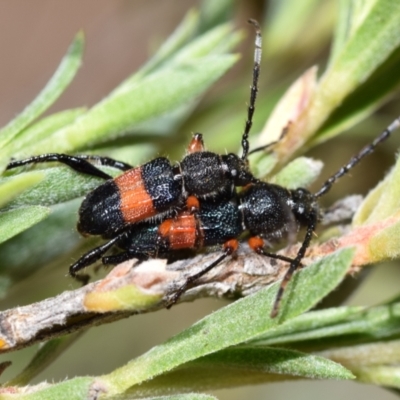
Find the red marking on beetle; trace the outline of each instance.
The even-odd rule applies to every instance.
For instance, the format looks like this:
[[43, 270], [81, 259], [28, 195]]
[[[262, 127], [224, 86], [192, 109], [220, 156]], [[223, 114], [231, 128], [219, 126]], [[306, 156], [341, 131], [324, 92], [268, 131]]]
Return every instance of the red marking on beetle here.
[[231, 239], [224, 243], [224, 249], [228, 249], [230, 250], [230, 254], [237, 251], [238, 247], [239, 247], [239, 243], [237, 239]]
[[188, 146], [188, 153], [190, 153], [201, 152], [205, 150], [202, 134], [198, 133], [195, 133], [191, 141]]
[[141, 168], [139, 167], [128, 171], [116, 178], [115, 182], [119, 189], [120, 193], [120, 210], [126, 223], [134, 223], [151, 217], [157, 214], [157, 212], [154, 207], [152, 198], [147, 192], [142, 177]]
[[194, 196], [189, 196], [186, 201], [186, 206], [189, 212], [193, 213], [200, 210], [200, 204], [198, 199]]
[[258, 253], [259, 251], [263, 249], [264, 245], [264, 243], [263, 239], [257, 236], [253, 237], [251, 237], [248, 239], [248, 243], [251, 249], [256, 252]]
[[192, 248], [197, 248], [198, 236], [197, 222], [194, 215], [184, 213], [173, 219], [169, 219], [165, 221], [160, 225], [159, 230], [161, 237], [167, 239], [172, 250]]

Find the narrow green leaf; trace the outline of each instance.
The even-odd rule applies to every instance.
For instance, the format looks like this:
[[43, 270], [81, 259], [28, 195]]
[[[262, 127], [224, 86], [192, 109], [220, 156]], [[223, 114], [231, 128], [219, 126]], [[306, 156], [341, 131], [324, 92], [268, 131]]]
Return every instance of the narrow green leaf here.
[[[224, 51], [221, 50], [222, 43], [224, 50], [232, 49], [237, 41], [237, 34], [232, 32], [232, 27], [229, 23], [216, 27], [198, 37], [191, 40], [186, 46], [179, 48], [175, 48], [173, 53], [170, 53], [170, 58], [166, 58], [162, 55], [162, 60], [156, 61], [154, 67], [151, 61], [136, 73], [121, 83], [110, 95], [111, 96], [123, 93], [126, 91], [131, 91], [136, 84], [146, 76], [150, 76], [149, 72], [155, 73], [163, 70], [174, 68], [175, 65], [179, 67], [183, 63], [191, 61], [212, 55], [223, 55]], [[191, 22], [198, 22], [198, 17], [196, 17], [196, 21]], [[157, 70], [155, 67], [157, 64]]]
[[235, 5], [235, 0], [221, 0], [217, 2], [212, 0], [203, 0], [200, 4], [200, 28], [199, 26], [201, 32], [206, 31], [217, 25], [233, 19], [234, 15]]
[[[400, 3], [392, 0], [370, 0], [363, 3], [352, 12], [352, 18], [346, 40], [341, 46], [340, 52], [335, 53], [335, 58], [321, 78], [309, 107], [297, 129], [302, 132], [301, 140], [297, 141], [292, 151], [296, 150], [304, 144], [305, 138], [311, 138], [324, 123], [329, 124], [323, 128], [324, 136], [318, 135], [319, 141], [339, 132], [339, 128], [349, 127], [351, 123], [357, 120], [376, 107], [396, 84], [397, 74], [400, 64], [399, 52], [400, 38], [399, 30], [400, 22]], [[350, 103], [349, 96], [355, 96], [358, 104]], [[294, 129], [292, 137], [296, 138], [299, 133]], [[340, 117], [332, 115], [336, 109]], [[333, 118], [328, 122], [329, 117]], [[391, 70], [391, 74], [386, 73]]]
[[244, 385], [257, 384], [292, 379], [296, 377], [315, 379], [354, 379], [354, 375], [348, 370], [339, 364], [325, 358], [285, 349], [253, 347], [245, 345], [234, 348], [230, 348], [201, 358], [186, 364], [166, 374], [155, 378], [129, 390], [131, 395], [140, 394], [150, 396], [155, 393], [163, 392], [178, 393], [189, 390], [215, 390], [223, 388], [233, 388]]
[[[249, 297], [241, 300], [207, 317], [163, 344], [154, 348], [144, 355], [111, 373], [103, 377], [113, 388], [113, 393], [120, 393], [130, 387], [168, 371], [187, 362], [248, 340], [260, 335], [268, 330], [277, 326], [282, 320], [292, 318], [306, 311], [334, 288], [344, 276], [350, 264], [353, 253], [352, 249], [344, 249], [306, 268], [296, 275], [290, 283], [283, 301], [280, 315], [274, 319], [270, 319], [269, 314], [278, 289], [276, 284]], [[302, 294], [297, 296], [297, 292]]]
[[[9, 206], [18, 207], [29, 205], [38, 205], [47, 206], [67, 201], [84, 195], [105, 181], [100, 178], [92, 177], [83, 174], [79, 174], [67, 167], [53, 167], [38, 171], [34, 171], [22, 173], [17, 176], [2, 179], [3, 184], [10, 184], [17, 179], [19, 180], [23, 178], [29, 180], [31, 176], [36, 176], [39, 172], [44, 179], [32, 189], [23, 193], [17, 198], [9, 204]], [[121, 172], [111, 168], [104, 168], [104, 171], [111, 174], [117, 175]]]
[[397, 72], [400, 68], [400, 48], [397, 48], [383, 64], [361, 85], [354, 90], [354, 92], [348, 95], [337, 109], [331, 114], [327, 120], [319, 130], [312, 143], [318, 143], [336, 135], [351, 127], [373, 113], [379, 107], [386, 101], [388, 96], [400, 85], [400, 77]]
[[30, 153], [30, 146], [35, 143], [49, 136], [54, 132], [71, 123], [77, 118], [87, 111], [85, 108], [77, 108], [56, 113], [40, 120], [19, 133], [17, 137], [7, 145], [6, 149], [7, 153], [11, 154], [15, 159], [21, 154], [25, 156]]
[[[341, 344], [350, 346], [353, 343], [358, 345], [360, 342], [386, 340], [392, 337], [396, 338], [400, 333], [400, 303], [391, 303], [383, 306], [379, 306], [366, 310], [360, 307], [345, 307], [311, 312], [300, 316], [283, 324], [272, 331], [267, 332], [249, 343], [261, 346], [270, 345], [279, 345], [291, 343], [296, 343], [297, 350], [303, 346], [309, 351], [314, 350], [330, 349], [332, 347], [339, 348], [338, 341], [339, 336], [341, 339]], [[326, 352], [321, 354], [325, 356]]]
[[0, 207], [2, 207], [19, 195], [19, 194], [36, 185], [44, 179], [44, 174], [39, 171], [30, 173], [29, 175], [20, 175], [8, 180], [0, 180]]
[[[350, 248], [346, 248], [330, 255], [312, 264], [314, 271], [313, 275], [307, 275], [303, 277], [303, 270], [293, 278], [288, 287], [282, 301], [280, 314], [277, 318], [282, 322], [302, 313], [317, 304], [317, 302], [333, 290], [342, 280], [351, 264], [355, 250]], [[301, 289], [301, 296], [296, 295]]]
[[[76, 219], [79, 200], [52, 207], [52, 211], [49, 217], [27, 230], [1, 244], [0, 249], [0, 269], [3, 275], [12, 280], [14, 283], [24, 279], [28, 276], [62, 255], [70, 253], [78, 244], [80, 240], [79, 236], [76, 231]], [[62, 263], [65, 267], [70, 262], [69, 258]]]
[[[174, 63], [197, 58], [213, 54], [221, 54], [232, 50], [243, 36], [236, 32], [232, 32], [231, 25], [225, 24], [211, 29], [203, 35], [197, 38], [193, 38], [185, 47], [178, 48], [177, 43], [170, 43], [174, 48], [169, 48], [165, 50], [168, 54], [169, 58], [164, 55], [157, 59], [159, 52], [141, 69], [122, 83], [112, 94], [122, 93], [127, 90], [130, 90], [131, 86], [145, 75], [157, 69], [160, 70], [164, 68], [173, 68]], [[150, 119], [136, 125], [130, 131], [131, 134], [138, 133], [142, 134], [148, 132], [159, 134], [169, 134], [175, 130], [177, 126], [181, 124], [192, 111], [198, 102], [198, 98], [194, 98], [175, 109], [155, 118]], [[197, 13], [194, 13], [195, 17], [192, 21], [188, 21], [189, 24], [195, 23], [195, 26], [182, 27], [188, 32], [176, 32], [181, 34], [194, 36], [202, 31], [202, 27], [199, 27], [199, 23], [205, 21], [199, 21]], [[182, 37], [180, 40], [184, 41], [189, 39]], [[188, 17], [192, 15], [192, 13], [188, 13]], [[174, 42], [176, 38], [171, 37]], [[163, 47], [160, 51], [164, 51]]]
[[227, 368], [236, 369], [243, 372], [259, 372], [300, 376], [315, 379], [353, 379], [354, 377], [347, 369], [336, 363], [322, 357], [307, 354], [292, 350], [273, 348], [265, 348], [246, 346], [227, 349], [202, 358], [191, 363], [191, 365], [212, 367], [216, 369], [221, 368]]
[[340, 0], [339, 3], [340, 4], [338, 20], [335, 32], [333, 48], [330, 58], [331, 64], [345, 45], [348, 40], [350, 40], [352, 36], [362, 24], [376, 2], [376, 0], [349, 2], [345, 0]]
[[50, 209], [46, 207], [38, 206], [31, 206], [15, 209], [5, 212], [0, 213], [0, 243], [5, 241], [39, 222], [45, 218], [50, 214]]
[[265, 53], [269, 58], [276, 57], [287, 57], [289, 52], [291, 53], [298, 42], [304, 45], [309, 37], [307, 30], [311, 19], [313, 23], [312, 33], [315, 40], [322, 40], [330, 30], [334, 18], [332, 18], [334, 2], [320, 2], [317, 0], [306, 0], [294, 2], [290, 0], [276, 0], [271, 2], [270, 8], [267, 13], [268, 18], [265, 24], [266, 28], [264, 32], [265, 42]]
[[90, 110], [71, 125], [58, 131], [49, 139], [42, 140], [31, 148], [32, 154], [47, 152], [70, 152], [84, 146], [89, 142], [93, 143], [103, 141], [107, 138], [121, 134], [135, 124], [174, 109], [179, 106], [199, 95], [233, 65], [238, 57], [231, 55], [210, 56], [195, 60], [186, 60], [170, 69], [165, 69], [146, 77], [128, 90], [109, 96]]
[[92, 390], [96, 394], [105, 392], [103, 387], [94, 385], [93, 378], [89, 377], [84, 377], [80, 378], [76, 378], [73, 380], [68, 380], [54, 385], [38, 387], [32, 387], [37, 390], [27, 391], [25, 387], [20, 390], [24, 393], [18, 394], [18, 398], [28, 400], [78, 400], [87, 399]]
[[336, 60], [327, 71], [321, 82], [321, 86], [320, 90], [324, 92], [334, 87], [334, 92], [338, 93], [337, 98], [331, 100], [338, 101], [345, 97], [369, 77], [389, 56], [400, 44], [399, 28], [400, 18], [400, 3], [392, 0], [376, 0], [373, 2], [369, 1], [368, 7], [363, 8], [360, 14], [357, 18], [356, 29], [338, 55]]
[[377, 186], [370, 191], [358, 209], [352, 221], [354, 226], [359, 226], [367, 223], [368, 220], [374, 212], [379, 212], [376, 208], [385, 194], [385, 190], [387, 189], [388, 185], [391, 180], [392, 173], [389, 173], [384, 180], [380, 182]]
[[222, 55], [231, 49], [237, 42], [239, 37], [237, 32], [232, 32], [232, 25], [228, 23], [216, 27], [206, 32], [195, 40], [189, 45], [181, 49], [174, 57], [171, 61], [171, 65], [178, 64], [190, 60], [195, 60], [200, 59], [208, 55]]
[[353, 320], [358, 320], [364, 307], [339, 307], [317, 311], [312, 311], [290, 320], [276, 328], [263, 334], [250, 342], [249, 343], [261, 346], [290, 343], [323, 338], [330, 336], [337, 336], [351, 332], [355, 332], [355, 325], [347, 325]]
[[235, 368], [245, 370], [260, 371], [277, 374], [282, 374], [315, 379], [351, 379], [355, 377], [344, 367], [325, 358], [311, 355], [292, 350], [272, 348], [265, 348], [245, 346], [241, 347], [228, 349], [222, 351], [202, 358], [193, 362], [196, 365], [212, 365], [216, 368]]
[[32, 103], [18, 116], [7, 125], [0, 131], [0, 148], [3, 148], [15, 136], [25, 128], [54, 103], [57, 98], [61, 95], [72, 80], [81, 64], [84, 38], [81, 31], [76, 36], [55, 73], [45, 87]]
[[336, 60], [337, 56], [341, 51], [343, 47], [348, 39], [350, 28], [350, 24], [352, 12], [352, 6], [355, 4], [346, 0], [339, 0], [338, 15], [334, 33], [333, 42], [330, 55], [330, 60], [328, 61], [332, 64]]

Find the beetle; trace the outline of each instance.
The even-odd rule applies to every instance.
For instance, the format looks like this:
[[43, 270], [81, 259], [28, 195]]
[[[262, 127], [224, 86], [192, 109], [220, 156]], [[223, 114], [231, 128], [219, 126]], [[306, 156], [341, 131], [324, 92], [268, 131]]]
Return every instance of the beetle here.
[[[268, 257], [282, 260], [289, 263], [289, 267], [281, 283], [271, 311], [271, 317], [275, 317], [278, 313], [281, 300], [285, 289], [293, 274], [300, 266], [318, 223], [322, 216], [322, 211], [317, 200], [330, 190], [337, 180], [343, 177], [365, 157], [373, 152], [377, 146], [389, 138], [392, 133], [400, 127], [400, 117], [394, 120], [385, 130], [353, 157], [335, 173], [329, 177], [315, 194], [304, 188], [288, 189], [278, 185], [260, 181], [248, 185], [239, 193], [234, 192], [230, 199], [202, 199], [195, 210], [183, 210], [173, 218], [168, 218], [159, 223], [149, 221], [132, 226], [102, 245], [88, 252], [70, 267], [70, 274], [76, 277], [78, 271], [100, 259], [105, 264], [116, 264], [134, 258], [145, 259], [149, 257], [167, 256], [173, 251], [184, 249], [199, 249], [210, 246], [222, 245], [223, 253], [198, 273], [188, 276], [184, 284], [174, 292], [167, 305], [169, 307], [176, 303], [181, 295], [189, 288], [191, 284], [220, 263], [227, 257], [235, 253], [239, 245], [239, 237], [244, 233], [248, 234], [248, 243], [251, 249], [257, 253]], [[305, 235], [296, 256], [292, 258], [269, 252], [264, 242], [271, 243], [284, 239], [298, 232], [301, 228], [305, 228]], [[115, 255], [103, 256], [113, 246], [119, 247], [123, 251]]]

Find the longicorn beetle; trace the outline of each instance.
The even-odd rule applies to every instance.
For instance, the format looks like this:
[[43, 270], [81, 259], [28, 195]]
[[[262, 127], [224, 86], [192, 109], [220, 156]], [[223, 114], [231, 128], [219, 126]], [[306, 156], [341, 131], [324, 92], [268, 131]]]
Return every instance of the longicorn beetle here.
[[[303, 188], [290, 190], [280, 186], [260, 181], [249, 185], [229, 199], [208, 200], [200, 200], [196, 210], [184, 210], [174, 217], [163, 220], [160, 224], [151, 221], [131, 226], [104, 244], [92, 250], [83, 256], [69, 268], [71, 275], [75, 276], [78, 271], [100, 259], [104, 265], [117, 264], [133, 258], [144, 259], [151, 257], [167, 256], [172, 251], [187, 249], [198, 249], [210, 246], [223, 245], [223, 253], [210, 264], [197, 273], [187, 277], [185, 283], [173, 294], [168, 303], [168, 307], [176, 303], [180, 296], [198, 279], [235, 252], [239, 246], [238, 237], [245, 232], [249, 234], [248, 244], [253, 251], [271, 258], [279, 259], [289, 263], [289, 267], [283, 279], [271, 311], [271, 316], [276, 317], [286, 285], [300, 265], [322, 213], [317, 200], [329, 191], [335, 182], [358, 164], [362, 158], [373, 152], [377, 145], [386, 140], [394, 130], [400, 127], [400, 118], [396, 118], [371, 144], [366, 146], [346, 164], [328, 179], [315, 194]], [[306, 229], [305, 236], [296, 256], [292, 259], [281, 255], [269, 252], [264, 242], [273, 243], [298, 232], [302, 228]], [[102, 257], [113, 245], [123, 250], [118, 254]], [[188, 203], [192, 201], [189, 196]]]
[[[249, 20], [256, 28], [255, 52], [252, 83], [245, 127], [242, 137], [242, 157], [232, 154], [222, 155], [205, 151], [201, 134], [195, 134], [188, 147], [188, 153], [179, 164], [172, 165], [168, 159], [161, 157], [135, 168], [127, 164], [107, 157], [82, 155], [45, 154], [9, 163], [7, 170], [33, 163], [56, 161], [67, 165], [78, 172], [101, 178], [106, 181], [86, 196], [79, 210], [78, 230], [82, 235], [99, 235], [108, 241], [84, 254], [69, 269], [70, 275], [77, 278], [86, 279], [77, 272], [101, 259], [103, 264], [116, 264], [132, 258], [144, 259], [148, 257], [164, 256], [181, 249], [197, 249], [210, 246], [221, 245], [224, 251], [217, 259], [192, 276], [171, 297], [169, 305], [174, 304], [193, 282], [212, 269], [237, 250], [239, 236], [245, 232], [249, 235], [249, 246], [257, 253], [288, 262], [289, 266], [280, 287], [271, 312], [272, 317], [277, 315], [280, 302], [286, 286], [293, 274], [300, 266], [321, 215], [318, 199], [330, 190], [334, 183], [367, 156], [396, 129], [400, 126], [400, 118], [395, 119], [371, 144], [366, 146], [325, 182], [319, 191], [314, 194], [302, 188], [292, 190], [260, 181], [253, 176], [248, 166], [249, 145], [248, 136], [251, 128], [258, 88], [261, 54], [261, 33], [257, 21]], [[297, 254], [293, 259], [269, 252], [263, 241], [274, 242], [297, 233], [300, 228], [305, 228], [305, 235]], [[121, 175], [114, 179], [90, 162], [123, 170]], [[123, 251], [109, 256], [104, 255], [115, 246]], [[245, 187], [242, 191], [236, 193], [236, 187]], [[251, 151], [259, 151], [275, 143]]]

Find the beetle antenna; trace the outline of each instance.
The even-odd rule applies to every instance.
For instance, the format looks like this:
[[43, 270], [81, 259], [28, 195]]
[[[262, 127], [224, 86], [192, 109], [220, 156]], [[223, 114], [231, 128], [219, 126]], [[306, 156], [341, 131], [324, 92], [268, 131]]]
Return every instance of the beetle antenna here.
[[323, 184], [321, 188], [318, 192], [314, 194], [314, 198], [316, 199], [322, 196], [328, 192], [336, 181], [340, 178], [346, 174], [353, 168], [366, 156], [370, 154], [375, 150], [378, 145], [388, 139], [394, 131], [400, 127], [400, 117], [398, 117], [371, 143], [363, 148], [360, 152], [351, 158], [348, 163], [343, 166]]
[[250, 99], [249, 104], [247, 110], [247, 120], [246, 120], [244, 132], [242, 136], [242, 150], [243, 148], [242, 160], [246, 160], [248, 155], [249, 149], [249, 143], [248, 138], [250, 130], [251, 130], [253, 117], [258, 89], [258, 85], [260, 69], [262, 40], [261, 31], [260, 27], [257, 21], [253, 19], [249, 19], [248, 22], [254, 26], [256, 31], [253, 72], [253, 77], [252, 84], [250, 90]]

